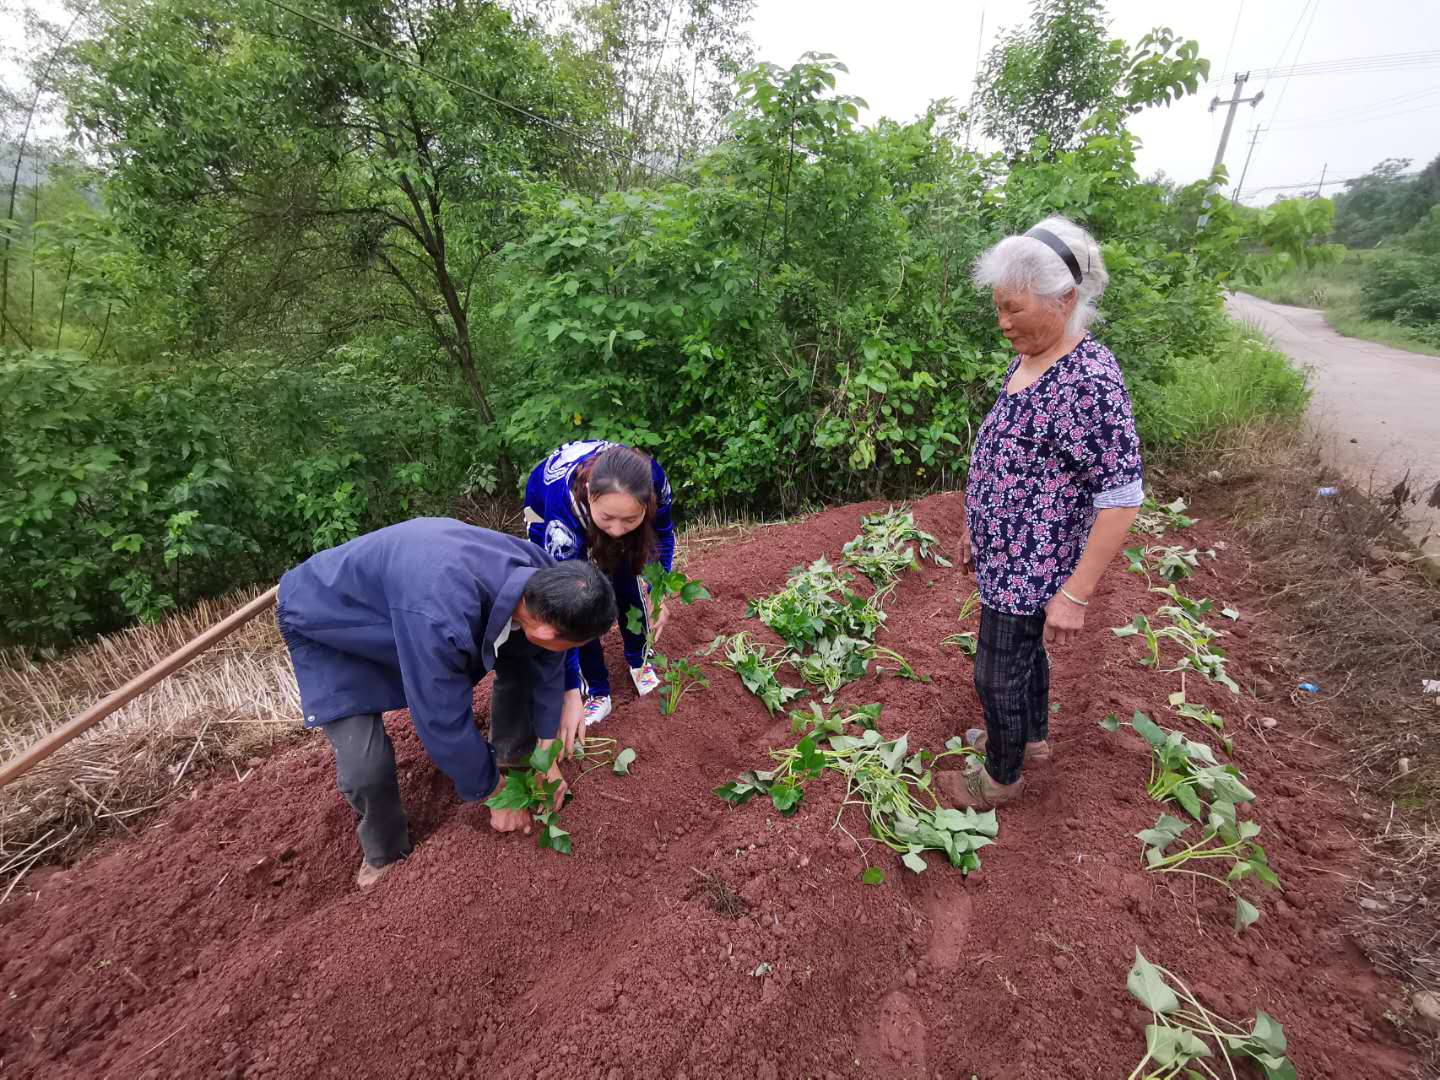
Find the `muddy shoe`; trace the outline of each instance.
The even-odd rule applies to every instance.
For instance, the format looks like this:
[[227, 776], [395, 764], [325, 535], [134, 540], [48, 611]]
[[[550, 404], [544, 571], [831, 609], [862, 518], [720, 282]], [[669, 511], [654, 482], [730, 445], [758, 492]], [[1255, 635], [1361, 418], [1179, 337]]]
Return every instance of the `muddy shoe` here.
[[1012, 785], [1001, 785], [994, 782], [982, 768], [975, 771], [946, 771], [938, 774], [937, 782], [942, 792], [958, 807], [967, 807], [983, 811], [1007, 804], [1016, 800], [1024, 793], [1025, 781], [1023, 777]]
[[393, 863], [378, 867], [371, 866], [368, 862], [363, 862], [356, 876], [356, 884], [362, 890], [368, 889], [381, 879], [392, 867]]
[[[1053, 752], [1051, 744], [1047, 741], [1026, 742], [1024, 752], [1024, 759], [1027, 762], [1044, 763], [1053, 760]], [[983, 755], [986, 751], [987, 734], [983, 729], [972, 728], [967, 730], [965, 737], [965, 744]]]

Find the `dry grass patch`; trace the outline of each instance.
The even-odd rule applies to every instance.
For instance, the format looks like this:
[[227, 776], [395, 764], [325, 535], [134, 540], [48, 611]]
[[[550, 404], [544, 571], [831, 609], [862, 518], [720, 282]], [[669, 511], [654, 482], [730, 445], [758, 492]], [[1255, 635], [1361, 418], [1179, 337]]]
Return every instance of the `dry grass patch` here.
[[[1326, 464], [1318, 443], [1294, 432], [1257, 430], [1172, 469], [1165, 483], [1190, 498], [1198, 513], [1229, 518], [1250, 538], [1254, 578], [1289, 630], [1282, 666], [1288, 691], [1349, 754], [1343, 776], [1364, 806], [1373, 832], [1361, 840], [1373, 863], [1369, 881], [1357, 883], [1352, 931], [1374, 961], [1414, 990], [1440, 991], [1440, 697], [1422, 692], [1422, 680], [1440, 678], [1440, 589], [1425, 572], [1428, 563], [1404, 533], [1405, 515], [1417, 503], [1413, 489], [1359, 490]], [[1440, 1065], [1440, 1043], [1418, 1026], [1411, 1029], [1427, 1042], [1432, 1065]], [[1312, 696], [1294, 690], [1298, 676], [1318, 684], [1322, 692]], [[1339, 487], [1337, 495], [1320, 496], [1321, 487]]]
[[[0, 897], [8, 897], [32, 867], [71, 860], [89, 843], [112, 832], [131, 831], [144, 816], [182, 793], [199, 777], [221, 767], [243, 776], [246, 761], [300, 732], [298, 691], [272, 612], [263, 612], [222, 642], [0, 790]], [[138, 627], [107, 636], [51, 662], [35, 663], [21, 649], [0, 652], [0, 752], [10, 758], [260, 594], [256, 589], [201, 603], [154, 626]]]

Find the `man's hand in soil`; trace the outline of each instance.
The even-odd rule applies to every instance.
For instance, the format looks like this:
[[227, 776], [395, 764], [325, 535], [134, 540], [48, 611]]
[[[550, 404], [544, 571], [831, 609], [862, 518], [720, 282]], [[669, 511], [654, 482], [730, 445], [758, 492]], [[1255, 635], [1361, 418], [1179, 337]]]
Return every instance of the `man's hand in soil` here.
[[531, 830], [531, 816], [528, 811], [521, 809], [490, 809], [490, 822], [492, 829], [501, 833], [520, 831], [527, 836]]
[[[571, 757], [577, 744], [583, 746], [585, 729], [583, 699], [579, 689], [565, 691], [563, 700], [561, 717], [557, 736], [564, 745], [563, 757]], [[538, 743], [542, 748], [549, 745], [550, 740], [542, 740]]]
[[[563, 777], [560, 766], [561, 757], [557, 757], [547, 772], [541, 776], [537, 776], [537, 781], [542, 781], [546, 783], [559, 782], [554, 794], [551, 809], [558, 810], [563, 806], [564, 798], [568, 790], [568, 785]], [[537, 740], [537, 748], [543, 750], [552, 745], [555, 740]]]

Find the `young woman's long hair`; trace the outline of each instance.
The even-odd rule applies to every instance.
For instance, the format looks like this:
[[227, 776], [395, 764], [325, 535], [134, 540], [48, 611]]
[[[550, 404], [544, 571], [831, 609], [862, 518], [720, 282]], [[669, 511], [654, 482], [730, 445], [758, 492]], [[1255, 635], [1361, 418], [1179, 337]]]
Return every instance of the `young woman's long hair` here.
[[[583, 515], [591, 561], [607, 573], [614, 574], [622, 569], [638, 575], [656, 552], [655, 518], [657, 511], [657, 493], [654, 486], [651, 457], [643, 452], [625, 445], [614, 445], [604, 450], [575, 470], [571, 482], [571, 491]], [[635, 499], [644, 510], [643, 520], [635, 529], [619, 538], [612, 537], [594, 525], [589, 505], [589, 499], [613, 493], [622, 493]]]

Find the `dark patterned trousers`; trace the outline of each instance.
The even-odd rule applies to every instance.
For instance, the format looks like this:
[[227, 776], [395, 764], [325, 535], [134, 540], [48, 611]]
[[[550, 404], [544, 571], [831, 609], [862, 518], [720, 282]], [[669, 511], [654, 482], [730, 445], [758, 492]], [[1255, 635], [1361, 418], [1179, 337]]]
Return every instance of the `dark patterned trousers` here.
[[1050, 663], [1042, 641], [1046, 614], [1020, 615], [1007, 614], [982, 606], [974, 680], [985, 718], [987, 735], [985, 768], [996, 783], [1012, 784], [1021, 777], [1025, 744], [1048, 739]]

